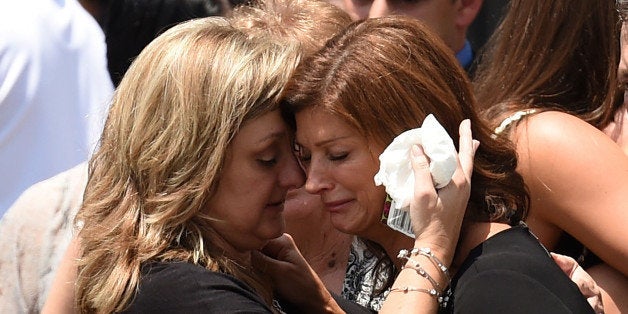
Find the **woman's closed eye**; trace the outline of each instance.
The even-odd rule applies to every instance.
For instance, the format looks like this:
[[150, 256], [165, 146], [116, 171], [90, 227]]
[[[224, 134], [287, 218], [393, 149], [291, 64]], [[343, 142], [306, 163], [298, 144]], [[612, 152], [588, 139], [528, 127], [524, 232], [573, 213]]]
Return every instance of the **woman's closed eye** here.
[[348, 157], [349, 153], [345, 152], [341, 152], [343, 153], [330, 154], [328, 155], [328, 159], [332, 161], [340, 161], [345, 159]]
[[260, 158], [256, 160], [261, 164], [259, 165], [261, 165], [265, 167], [272, 167], [277, 164], [277, 158], [275, 157], [269, 157], [267, 158]]

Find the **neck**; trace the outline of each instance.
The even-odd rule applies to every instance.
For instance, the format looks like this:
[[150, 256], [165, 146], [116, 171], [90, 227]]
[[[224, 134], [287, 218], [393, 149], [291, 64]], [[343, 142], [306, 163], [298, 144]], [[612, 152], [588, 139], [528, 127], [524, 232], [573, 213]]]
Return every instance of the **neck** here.
[[[328, 289], [333, 292], [339, 294], [341, 293], [347, 266], [350, 248], [354, 236], [339, 232], [330, 225], [328, 226], [323, 226], [318, 230], [313, 230], [303, 233], [296, 230], [290, 232], [294, 240], [303, 256], [320, 278]], [[304, 226], [308, 224], [300, 224]]]
[[252, 250], [247, 250], [239, 249], [232, 245], [219, 234], [215, 233], [211, 238], [212, 243], [218, 248], [222, 250], [221, 255], [225, 256], [234, 261], [239, 265], [245, 268], [249, 268], [251, 265], [251, 260]]
[[373, 241], [381, 245], [397, 269], [401, 269], [405, 261], [396, 257], [401, 249], [409, 249], [413, 248], [414, 240], [400, 232], [394, 230], [382, 223], [376, 228], [372, 228], [368, 234], [362, 235], [363, 237]]

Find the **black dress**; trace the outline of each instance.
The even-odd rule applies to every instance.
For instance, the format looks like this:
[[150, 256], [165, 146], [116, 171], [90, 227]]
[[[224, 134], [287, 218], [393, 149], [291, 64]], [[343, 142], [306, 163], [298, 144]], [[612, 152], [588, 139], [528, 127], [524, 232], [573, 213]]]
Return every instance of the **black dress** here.
[[463, 263], [452, 281], [452, 297], [446, 309], [440, 312], [450, 313], [594, 313], [592, 309], [577, 287], [556, 264], [547, 251], [524, 224], [496, 234], [473, 249]]

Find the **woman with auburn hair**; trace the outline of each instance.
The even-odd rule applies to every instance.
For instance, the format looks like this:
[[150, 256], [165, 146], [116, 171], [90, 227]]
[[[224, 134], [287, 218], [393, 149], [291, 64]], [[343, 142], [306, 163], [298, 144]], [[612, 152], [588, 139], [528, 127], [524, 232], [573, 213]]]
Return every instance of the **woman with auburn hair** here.
[[[599, 130], [608, 126], [618, 111], [614, 97], [617, 86], [616, 69], [618, 61], [617, 38], [617, 15], [613, 1], [547, 1], [513, 0], [504, 19], [487, 45], [487, 50], [476, 73], [475, 90], [478, 103], [497, 136], [514, 141], [520, 162], [517, 170], [523, 177], [531, 195], [530, 212], [526, 222], [547, 248], [576, 258], [611, 297], [604, 294], [604, 306], [607, 313], [618, 310], [613, 303], [623, 303], [628, 289], [628, 245], [624, 242], [628, 236], [626, 202], [628, 191], [628, 158], [616, 143]], [[613, 292], [619, 283], [624, 287]], [[613, 275], [600, 277], [600, 273]]]
[[[293, 115], [296, 129], [296, 146], [298, 157], [306, 172], [305, 190], [320, 195], [335, 227], [342, 231], [359, 235], [380, 248], [380, 263], [372, 271], [384, 275], [378, 288], [387, 298], [381, 311], [395, 312], [436, 310], [439, 304], [448, 311], [491, 312], [591, 312], [591, 308], [578, 289], [552, 260], [549, 254], [522, 222], [527, 213], [528, 197], [521, 176], [515, 172], [518, 159], [508, 139], [492, 139], [491, 131], [476, 114], [470, 85], [463, 71], [444, 45], [418, 21], [400, 17], [388, 17], [355, 23], [329, 41], [323, 49], [301, 64], [286, 91], [286, 98], [282, 107], [288, 116]], [[373, 178], [380, 167], [378, 157], [396, 136], [407, 130], [417, 128], [429, 114], [433, 114], [451, 137], [460, 131], [461, 139], [472, 133], [482, 144], [476, 153], [472, 172], [458, 172], [447, 186], [436, 191], [433, 185], [414, 196], [419, 204], [437, 204], [434, 211], [411, 211], [414, 233], [418, 232], [415, 240], [383, 224], [381, 219], [386, 200], [386, 190], [374, 184]], [[426, 227], [444, 236], [426, 240], [421, 234], [431, 216], [448, 207], [465, 206], [463, 198], [445, 202], [440, 198], [470, 183], [471, 189], [460, 238], [447, 236], [450, 225]], [[419, 157], [422, 148], [415, 144], [411, 150], [414, 168], [427, 168], [428, 159]], [[441, 251], [458, 243], [456, 251]], [[461, 140], [460, 149], [472, 145]], [[451, 267], [451, 283], [446, 267]], [[448, 298], [448, 285], [453, 297]]]

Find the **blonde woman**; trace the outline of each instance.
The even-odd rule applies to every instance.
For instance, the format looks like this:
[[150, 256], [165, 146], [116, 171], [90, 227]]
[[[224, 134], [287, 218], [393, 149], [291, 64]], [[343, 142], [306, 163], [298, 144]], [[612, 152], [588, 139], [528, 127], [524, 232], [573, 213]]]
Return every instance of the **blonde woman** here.
[[[290, 134], [277, 109], [278, 97], [299, 58], [298, 48], [293, 45], [281, 45], [263, 38], [250, 38], [221, 18], [208, 18], [182, 24], [166, 32], [149, 45], [133, 63], [116, 92], [98, 151], [90, 161], [88, 182], [83, 205], [76, 219], [83, 224], [78, 236], [80, 243], [80, 259], [76, 290], [77, 309], [81, 312], [145, 312], [155, 311], [192, 312], [196, 311], [217, 312], [233, 311], [276, 312], [281, 311], [268, 280], [251, 265], [251, 254], [283, 234], [283, 204], [287, 190], [301, 185], [304, 179], [291, 151]], [[337, 306], [321, 283], [315, 277], [308, 299], [292, 302], [308, 310]]]

